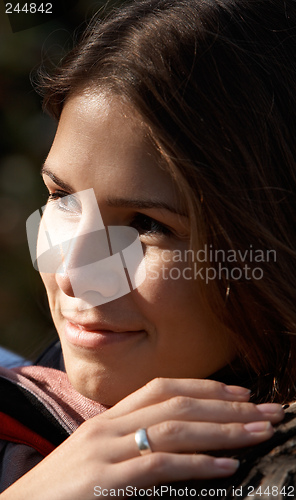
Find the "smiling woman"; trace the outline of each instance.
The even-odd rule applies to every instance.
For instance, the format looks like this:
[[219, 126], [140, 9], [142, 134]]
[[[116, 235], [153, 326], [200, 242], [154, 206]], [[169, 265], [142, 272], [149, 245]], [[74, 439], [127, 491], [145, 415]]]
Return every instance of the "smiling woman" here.
[[[46, 353], [37, 366], [2, 372], [2, 386], [14, 391], [28, 412], [21, 419], [15, 409], [1, 407], [8, 432], [1, 435], [3, 500], [41, 497], [45, 500], [89, 499], [97, 492], [132, 486], [145, 488], [174, 481], [216, 479], [231, 476], [228, 487], [247, 475], [243, 465], [247, 452], [237, 450], [264, 442], [264, 448], [256, 447], [256, 454], [265, 454], [283, 439], [285, 423], [272, 440], [273, 426], [285, 417], [281, 405], [294, 401], [296, 388], [295, 339], [295, 195], [296, 187], [294, 134], [295, 130], [296, 16], [294, 3], [271, 0], [139, 0], [115, 12], [103, 22], [94, 21], [80, 43], [61, 64], [54, 75], [43, 77], [44, 106], [58, 121], [57, 133], [41, 173], [50, 195], [40, 225], [37, 249], [37, 261], [60, 342]], [[129, 259], [127, 239], [116, 236], [131, 234], [141, 243], [141, 256]], [[56, 252], [44, 267], [42, 257], [48, 245]], [[248, 250], [264, 256], [272, 251], [276, 258], [255, 261]], [[232, 449], [236, 449], [242, 464], [239, 475], [233, 476], [239, 465]], [[27, 439], [12, 430], [19, 421]], [[292, 477], [295, 471], [291, 465], [284, 471]], [[223, 255], [234, 255], [236, 259], [223, 259]], [[295, 434], [291, 423], [288, 436]]]
[[[68, 272], [57, 274], [41, 273], [47, 291], [55, 325], [60, 335], [67, 374], [74, 387], [87, 397], [111, 406], [155, 377], [205, 378], [229, 363], [235, 357], [235, 350], [226, 331], [224, 335], [217, 329], [211, 316], [206, 315], [198, 297], [198, 284], [193, 280], [172, 280], [152, 279], [151, 272], [160, 272], [163, 263], [161, 254], [165, 251], [171, 253], [175, 250], [185, 251], [189, 244], [189, 224], [186, 216], [180, 215], [180, 201], [171, 176], [160, 167], [160, 159], [149, 142], [147, 128], [128, 105], [122, 104], [119, 98], [107, 102], [100, 97], [83, 93], [69, 99], [63, 111], [55, 139], [47, 160], [51, 170], [43, 169], [43, 177], [51, 197], [60, 196], [60, 190], [71, 183], [71, 188], [64, 195], [93, 188], [105, 226], [130, 225], [138, 230], [145, 252], [146, 279], [137, 289], [118, 300], [110, 302], [99, 308], [80, 310], [84, 296], [78, 297], [73, 293]], [[104, 295], [105, 291], [101, 286], [100, 293]], [[80, 347], [89, 348], [87, 353]]]

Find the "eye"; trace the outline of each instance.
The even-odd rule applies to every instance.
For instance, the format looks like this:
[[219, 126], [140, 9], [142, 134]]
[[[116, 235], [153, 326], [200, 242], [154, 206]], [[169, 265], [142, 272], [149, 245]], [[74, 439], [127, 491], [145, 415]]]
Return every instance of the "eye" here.
[[144, 214], [137, 213], [134, 217], [130, 225], [136, 229], [140, 235], [147, 234], [160, 234], [168, 236], [172, 236], [171, 230], [166, 226], [160, 223], [154, 219]]
[[50, 193], [48, 197], [48, 202], [55, 202], [55, 208], [62, 211], [66, 212], [69, 214], [80, 215], [82, 210], [80, 202], [75, 196], [62, 191], [57, 190], [53, 193]]

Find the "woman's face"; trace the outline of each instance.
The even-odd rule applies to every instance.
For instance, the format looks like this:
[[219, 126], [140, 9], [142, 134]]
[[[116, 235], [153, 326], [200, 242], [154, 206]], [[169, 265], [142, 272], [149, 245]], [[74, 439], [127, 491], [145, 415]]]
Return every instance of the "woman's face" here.
[[[51, 196], [48, 206], [55, 202], [65, 218], [88, 218], [83, 202], [77, 205], [75, 193], [92, 188], [105, 226], [132, 226], [138, 230], [143, 249], [146, 278], [137, 288], [121, 297], [93, 307], [85, 307], [85, 298], [74, 292], [68, 270], [61, 273], [41, 273], [48, 295], [51, 312], [61, 341], [67, 373], [73, 386], [84, 395], [110, 406], [156, 377], [205, 378], [224, 366], [234, 357], [234, 348], [227, 333], [220, 331], [211, 316], [205, 312], [199, 293], [200, 282], [189, 273], [184, 251], [188, 249], [189, 229], [187, 216], [180, 214], [180, 202], [173, 182], [161, 165], [160, 159], [148, 138], [147, 128], [130, 107], [116, 98], [112, 99], [90, 92], [70, 98], [64, 107], [55, 138], [43, 170], [43, 178]], [[114, 282], [105, 278], [101, 294], [110, 295], [108, 286]], [[74, 252], [83, 251], [83, 237]], [[84, 269], [80, 268], [76, 277], [83, 279]], [[53, 221], [58, 227], [59, 217]], [[72, 196], [63, 201], [63, 196]]]

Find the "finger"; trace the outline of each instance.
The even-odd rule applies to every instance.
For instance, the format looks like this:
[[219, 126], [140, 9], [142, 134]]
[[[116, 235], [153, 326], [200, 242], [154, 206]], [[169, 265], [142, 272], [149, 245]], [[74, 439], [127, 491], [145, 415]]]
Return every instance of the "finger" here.
[[270, 422], [262, 421], [245, 424], [231, 423], [232, 424], [202, 423], [187, 423], [176, 421], [168, 421], [151, 427], [146, 431], [150, 446], [154, 453], [158, 451], [164, 452], [175, 453], [202, 452], [214, 450], [231, 449], [255, 445], [272, 437], [274, 430]]
[[[178, 481], [194, 479], [209, 479], [229, 476], [235, 473], [239, 465], [239, 461], [228, 458], [217, 458], [206, 455], [195, 455], [191, 454], [187, 455], [170, 454], [166, 453], [154, 453], [152, 454], [128, 460], [120, 464], [113, 465], [113, 480], [109, 487], [118, 488], [130, 485], [134, 488], [148, 488], [152, 485], [158, 485], [174, 481]], [[164, 497], [167, 492], [166, 486], [162, 486], [162, 493]]]
[[[272, 437], [274, 430], [270, 422], [263, 421], [244, 424], [239, 424], [235, 423], [228, 424], [184, 422], [170, 420], [150, 427], [146, 430], [147, 436], [152, 452], [179, 453], [199, 453], [213, 450], [232, 449], [255, 445]], [[133, 433], [118, 439], [113, 455], [113, 462], [121, 462], [140, 455], [139, 449], [135, 440], [135, 434]]]
[[152, 425], [171, 420], [221, 423], [237, 422], [244, 423], [255, 421], [264, 420], [269, 421], [273, 424], [278, 423], [284, 416], [284, 412], [280, 404], [271, 404], [255, 405], [252, 403], [244, 403], [214, 400], [202, 400], [181, 396], [177, 396], [166, 401], [144, 408], [135, 411], [131, 414], [120, 417], [120, 434], [125, 435], [134, 432], [141, 427], [149, 427]]
[[225, 401], [248, 401], [250, 394], [248, 389], [237, 386], [228, 386], [222, 383], [211, 380], [201, 379], [180, 379], [158, 378], [152, 380], [143, 387], [128, 396], [118, 403], [112, 408], [108, 410], [108, 417], [115, 418], [127, 414], [140, 408], [146, 407], [176, 396], [181, 396], [204, 399], [219, 399]]

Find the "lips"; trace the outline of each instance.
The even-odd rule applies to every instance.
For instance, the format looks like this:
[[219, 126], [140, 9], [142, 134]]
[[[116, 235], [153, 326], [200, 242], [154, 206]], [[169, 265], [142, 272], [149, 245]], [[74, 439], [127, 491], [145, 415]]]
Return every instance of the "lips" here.
[[145, 330], [138, 330], [127, 328], [118, 328], [117, 326], [99, 322], [89, 322], [77, 321], [66, 319], [64, 330], [66, 340], [71, 344], [75, 346], [93, 349], [126, 341], [133, 341], [137, 338], [146, 334]]
[[87, 319], [82, 317], [71, 317], [64, 314], [65, 320], [77, 327], [84, 330], [96, 332], [100, 332], [104, 331], [117, 333], [137, 331], [141, 330], [141, 328], [133, 327], [131, 329], [130, 325], [124, 324], [121, 320], [121, 323], [116, 325], [113, 322], [112, 324], [105, 321], [94, 319]]

